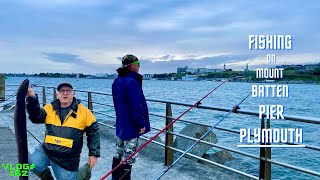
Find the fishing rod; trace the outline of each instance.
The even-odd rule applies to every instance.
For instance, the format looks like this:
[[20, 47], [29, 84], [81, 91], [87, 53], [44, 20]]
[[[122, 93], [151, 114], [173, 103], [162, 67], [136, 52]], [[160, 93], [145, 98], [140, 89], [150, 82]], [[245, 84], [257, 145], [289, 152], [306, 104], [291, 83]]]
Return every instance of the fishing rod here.
[[25, 130], [39, 143], [40, 144], [41, 144], [40, 140], [38, 140], [29, 130]]
[[195, 107], [198, 107], [201, 103], [201, 101], [207, 97], [217, 89], [225, 83], [229, 81], [232, 77], [233, 77], [238, 73], [234, 73], [225, 81], [224, 81], [221, 83], [211, 91], [208, 93], [193, 105], [190, 107], [185, 111], [178, 117], [175, 119], [165, 127], [143, 144], [134, 152], [129, 156], [121, 162], [115, 167], [102, 177], [100, 180], [103, 180], [110, 175], [114, 171], [121, 166], [127, 161], [140, 151], [157, 137], [168, 128], [183, 116], [188, 112]]

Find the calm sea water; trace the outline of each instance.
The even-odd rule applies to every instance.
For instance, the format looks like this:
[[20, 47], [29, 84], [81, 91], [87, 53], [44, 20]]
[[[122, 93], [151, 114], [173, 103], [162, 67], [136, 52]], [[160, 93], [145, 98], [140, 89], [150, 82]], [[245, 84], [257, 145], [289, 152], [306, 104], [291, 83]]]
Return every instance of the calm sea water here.
[[[284, 114], [306, 117], [320, 118], [319, 107], [320, 97], [318, 94], [320, 91], [320, 85], [306, 84], [289, 84], [289, 98], [252, 98], [250, 95], [240, 106], [242, 110], [258, 111], [258, 104], [280, 104], [284, 106]], [[154, 81], [148, 80], [143, 82], [143, 89], [147, 99], [155, 99], [173, 101], [193, 104], [221, 83], [221, 82], [202, 81], [198, 82], [174, 81]], [[245, 83], [227, 82], [201, 102], [205, 106], [223, 107], [231, 109], [234, 105], [238, 103], [251, 92], [251, 83]], [[320, 152], [303, 148], [272, 148], [272, 159], [319, 172], [320, 168]], [[57, 86], [58, 82], [67, 81], [72, 83], [77, 90], [84, 90], [111, 93], [111, 87], [113, 80], [97, 79], [73, 79], [51, 78], [40, 84], [47, 86]], [[283, 120], [271, 120], [271, 127], [284, 128], [303, 128], [304, 144], [318, 146], [320, 146], [320, 136], [319, 125], [309, 124]], [[231, 114], [217, 126], [239, 131], [240, 128], [260, 128], [260, 120], [256, 117], [241, 115]], [[226, 113], [206, 110], [194, 109], [181, 118], [188, 120], [212, 125], [224, 117]], [[212, 130], [217, 134], [218, 140], [218, 144], [237, 150], [239, 150], [259, 156], [259, 148], [237, 148], [236, 145], [239, 144], [239, 135], [228, 133], [217, 130]], [[241, 170], [254, 175], [258, 176], [259, 166], [259, 161], [239, 155], [232, 154], [238, 159], [227, 163], [228, 166]], [[277, 179], [316, 179], [317, 177], [309, 175], [305, 175], [296, 171], [287, 169], [277, 165], [272, 165], [272, 178]], [[165, 115], [165, 104], [159, 103], [148, 102], [151, 113]], [[163, 118], [150, 116], [152, 126], [162, 128], [166, 125]], [[112, 105], [112, 98], [108, 96], [93, 95], [93, 101], [97, 101]], [[111, 115], [115, 115], [112, 107], [106, 107], [95, 105], [94, 109]], [[174, 117], [177, 117], [189, 107], [172, 106]], [[6, 84], [18, 84], [25, 78], [15, 77], [10, 77], [6, 80]], [[187, 124], [178, 122], [174, 125], [175, 131], [179, 131]], [[97, 117], [100, 121], [107, 120], [114, 120], [113, 118], [97, 115]], [[85, 100], [87, 98], [86, 94], [78, 92], [76, 96], [81, 99]], [[33, 83], [42, 79], [33, 77], [28, 79]], [[6, 91], [7, 96], [15, 92], [12, 91]], [[154, 131], [148, 134], [151, 136], [157, 132]], [[218, 149], [212, 148], [212, 152], [218, 151]], [[41, 89], [35, 88], [39, 93]], [[84, 105], [87, 102], [83, 101]]]

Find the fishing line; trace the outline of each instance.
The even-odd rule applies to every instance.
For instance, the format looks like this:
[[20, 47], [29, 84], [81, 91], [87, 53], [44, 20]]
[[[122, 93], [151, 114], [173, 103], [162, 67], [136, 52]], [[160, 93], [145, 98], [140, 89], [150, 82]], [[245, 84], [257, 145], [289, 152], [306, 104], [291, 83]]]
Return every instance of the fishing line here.
[[42, 143], [28, 130], [26, 131], [35, 139], [39, 142], [40, 145]]

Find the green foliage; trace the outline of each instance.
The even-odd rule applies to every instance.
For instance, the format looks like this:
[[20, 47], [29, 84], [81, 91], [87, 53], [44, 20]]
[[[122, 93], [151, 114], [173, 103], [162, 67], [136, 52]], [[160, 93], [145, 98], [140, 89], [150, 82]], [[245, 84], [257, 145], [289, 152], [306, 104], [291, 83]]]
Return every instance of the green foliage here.
[[[29, 76], [44, 77], [61, 78], [76, 78], [77, 76], [77, 74], [75, 73], [70, 73], [72, 74], [66, 73], [42, 73], [30, 75], [24, 73], [16, 74], [10, 73], [5, 75], [8, 75], [6, 76], [25, 77]], [[85, 75], [81, 73], [79, 73], [79, 78], [86, 78], [90, 76], [92, 75]]]
[[[313, 71], [300, 71], [293, 69], [288, 69], [284, 70], [284, 75], [282, 79], [274, 79], [279, 82], [284, 81], [290, 82], [291, 81], [304, 82], [308, 83], [310, 82], [315, 83], [320, 83], [320, 66]], [[232, 74], [236, 73], [237, 78], [234, 79], [234, 81], [241, 80], [245, 79], [245, 81], [254, 82], [259, 81], [262, 79], [256, 80], [256, 71], [225, 71], [221, 72], [211, 72], [207, 74], [198, 75], [198, 79], [203, 80], [209, 80], [217, 78], [217, 79], [222, 78], [229, 78]], [[77, 74], [80, 78], [100, 78], [102, 77], [97, 77], [90, 75], [85, 75], [81, 73], [80, 74], [72, 73], [71, 74], [65, 73], [42, 73], [30, 75], [23, 73], [17, 74], [9, 73], [4, 76], [18, 76], [22, 77], [31, 76], [45, 77], [64, 78], [77, 78]], [[154, 74], [152, 77], [156, 79], [163, 80], [172, 80], [170, 79], [178, 80], [187, 75], [186, 74], [172, 73], [164, 73], [162, 74]], [[114, 75], [110, 75], [106, 78], [114, 78]], [[192, 73], [188, 73], [188, 75], [193, 75]]]
[[313, 73], [313, 75], [320, 76], [320, 66], [318, 69], [317, 67]]
[[292, 75], [297, 74], [295, 70], [284, 70], [284, 76], [288, 75]]

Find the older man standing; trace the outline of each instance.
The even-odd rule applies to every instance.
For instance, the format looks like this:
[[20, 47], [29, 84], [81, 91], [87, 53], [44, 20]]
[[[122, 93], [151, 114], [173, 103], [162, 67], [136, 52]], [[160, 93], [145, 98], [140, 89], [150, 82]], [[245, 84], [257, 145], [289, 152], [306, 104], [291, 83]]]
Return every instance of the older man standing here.
[[45, 138], [43, 143], [35, 149], [35, 150], [29, 157], [29, 163], [35, 164], [35, 167], [32, 171], [41, 179], [53, 179], [50, 170], [47, 166], [51, 166], [55, 176], [59, 180], [69, 179], [70, 180], [77, 179], [81, 151], [83, 144], [83, 136], [86, 131], [89, 153], [88, 164], [91, 170], [97, 162], [97, 158], [100, 157], [100, 141], [99, 128], [96, 119], [90, 110], [80, 103], [80, 101], [74, 97], [75, 93], [71, 84], [66, 82], [65, 82], [58, 85], [57, 90], [58, 99], [49, 104], [48, 104], [41, 108], [37, 96], [31, 87], [28, 89], [27, 96], [27, 110], [29, 114], [29, 119], [34, 123], [44, 123], [46, 128]]

